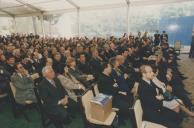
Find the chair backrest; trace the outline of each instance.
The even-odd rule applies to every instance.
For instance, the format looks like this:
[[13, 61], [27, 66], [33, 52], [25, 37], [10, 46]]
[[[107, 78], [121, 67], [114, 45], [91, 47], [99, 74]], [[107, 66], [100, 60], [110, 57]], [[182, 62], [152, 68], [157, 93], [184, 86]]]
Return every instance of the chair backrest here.
[[34, 91], [38, 104], [41, 109], [42, 109], [43, 102], [40, 97], [39, 95], [39, 91], [38, 91], [37, 87], [34, 87]]
[[92, 90], [88, 90], [81, 98], [82, 105], [84, 109], [85, 113], [86, 119], [89, 119], [89, 117], [91, 113], [90, 109], [91, 111], [91, 106], [90, 101], [94, 96]]
[[142, 120], [143, 112], [140, 100], [138, 99], [137, 99], [134, 104], [134, 108], [133, 106], [134, 110], [134, 114], [135, 118], [134, 116], [137, 128], [141, 128], [142, 127], [142, 123], [143, 121]]
[[10, 87], [14, 98], [15, 98], [16, 92], [16, 88], [12, 82], [10, 82]]
[[181, 48], [181, 42], [180, 41], [176, 41], [174, 45], [174, 49], [176, 50], [180, 50]]
[[96, 97], [99, 93], [100, 93], [98, 87], [97, 83], [96, 85], [92, 86], [94, 87], [94, 92]]

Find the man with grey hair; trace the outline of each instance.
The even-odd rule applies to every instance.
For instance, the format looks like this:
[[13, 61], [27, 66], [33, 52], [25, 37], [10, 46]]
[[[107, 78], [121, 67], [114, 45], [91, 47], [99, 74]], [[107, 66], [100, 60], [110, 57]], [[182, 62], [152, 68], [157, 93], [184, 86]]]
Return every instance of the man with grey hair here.
[[[42, 73], [44, 78], [43, 79], [40, 83], [38, 87], [39, 93], [41, 98], [43, 102], [43, 106], [47, 114], [52, 116], [52, 118], [56, 119], [57, 123], [58, 121], [60, 125], [61, 124], [69, 122], [67, 110], [66, 111], [65, 106], [67, 106], [68, 102], [67, 92], [64, 90], [59, 80], [55, 77], [55, 73], [51, 66], [47, 66], [43, 68]], [[63, 126], [58, 126], [59, 128]]]

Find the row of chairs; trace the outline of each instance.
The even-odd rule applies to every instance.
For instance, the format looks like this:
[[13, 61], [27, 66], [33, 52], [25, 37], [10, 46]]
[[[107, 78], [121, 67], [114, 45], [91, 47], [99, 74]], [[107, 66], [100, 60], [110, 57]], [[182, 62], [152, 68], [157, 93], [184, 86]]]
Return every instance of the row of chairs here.
[[[24, 104], [18, 104], [15, 100], [16, 89], [13, 83], [11, 81], [10, 83], [9, 89], [10, 91], [9, 98], [11, 102], [12, 109], [14, 117], [16, 118], [19, 116], [24, 116], [25, 119], [30, 122], [30, 120], [28, 116], [26, 111], [30, 108], [34, 108], [40, 113], [42, 126], [45, 128], [52, 124], [57, 128], [63, 124], [60, 124], [53, 115], [49, 115], [44, 111], [43, 106], [43, 102], [40, 97], [39, 94], [37, 87], [34, 87], [34, 91], [37, 99], [37, 104], [32, 103], [32, 101], [26, 101], [26, 103]], [[112, 125], [116, 125], [112, 122], [117, 122], [114, 120], [117, 120], [116, 112], [114, 110], [110, 115], [104, 122], [96, 120], [91, 117], [90, 104], [90, 100], [95, 96], [99, 94], [99, 92], [97, 86], [96, 84], [96, 86], [92, 86], [92, 88], [88, 90], [82, 95], [77, 97], [78, 101], [78, 106], [79, 104], [82, 115], [85, 128], [86, 127], [98, 126], [111, 127], [115, 127]]]
[[[84, 123], [84, 127], [88, 128], [94, 126], [98, 126], [114, 128], [117, 127], [118, 118], [116, 112], [120, 109], [115, 108], [114, 107], [112, 111], [105, 121], [100, 121], [92, 118], [91, 115], [91, 109], [90, 100], [94, 97], [98, 95], [100, 93], [97, 85], [93, 85], [91, 89], [89, 89], [82, 95], [77, 97], [81, 112], [83, 121]], [[26, 105], [23, 105], [16, 103], [15, 98], [16, 89], [12, 82], [11, 84], [10, 82], [10, 95], [9, 95], [12, 106], [13, 114], [16, 119], [18, 115], [23, 115], [27, 121], [30, 121], [29, 117], [27, 116], [26, 111], [30, 108], [35, 108], [40, 114], [43, 128], [45, 128], [52, 124], [57, 128], [58, 128], [60, 122], [57, 122], [56, 118], [52, 115], [49, 115], [44, 111], [43, 106], [43, 102], [40, 97], [39, 94], [38, 90], [35, 86], [34, 91], [38, 101], [35, 105], [30, 101], [26, 101]], [[130, 114], [129, 112], [131, 119], [133, 128], [167, 128], [163, 126], [158, 124], [142, 120], [143, 112], [141, 105], [141, 103], [139, 99], [135, 99], [133, 105], [130, 109]]]

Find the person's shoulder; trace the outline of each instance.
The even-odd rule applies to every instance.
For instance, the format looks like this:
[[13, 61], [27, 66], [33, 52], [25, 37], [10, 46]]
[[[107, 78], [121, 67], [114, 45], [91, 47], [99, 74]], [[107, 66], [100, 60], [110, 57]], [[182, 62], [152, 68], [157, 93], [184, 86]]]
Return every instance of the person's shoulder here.
[[146, 81], [145, 81], [142, 79], [140, 79], [139, 84], [140, 88], [141, 87], [147, 84]]
[[18, 76], [18, 74], [17, 73], [13, 73], [11, 76], [11, 79], [17, 78]]
[[55, 77], [59, 79], [64, 78], [64, 76], [60, 74]]
[[45, 86], [45, 84], [47, 81], [44, 77], [39, 84], [39, 86]]
[[[54, 80], [56, 82], [60, 82], [60, 79], [57, 77], [55, 77]], [[61, 75], [61, 78], [65, 77]]]

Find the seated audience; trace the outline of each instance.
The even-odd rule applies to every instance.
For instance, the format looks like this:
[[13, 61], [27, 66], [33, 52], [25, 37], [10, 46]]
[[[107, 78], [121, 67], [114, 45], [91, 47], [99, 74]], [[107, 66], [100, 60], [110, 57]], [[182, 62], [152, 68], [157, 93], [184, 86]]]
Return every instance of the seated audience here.
[[[92, 38], [82, 37], [62, 38], [46, 37], [42, 37], [38, 35], [28, 34], [30, 35], [14, 33], [6, 36], [0, 36], [0, 93], [7, 92], [7, 85], [10, 81], [10, 76], [12, 75], [11, 80], [16, 88], [16, 102], [24, 104], [26, 100], [30, 100], [36, 102], [33, 89], [34, 85], [38, 87], [44, 106], [46, 113], [61, 123], [69, 122], [69, 116], [76, 113], [69, 111], [74, 103], [78, 106], [77, 102], [77, 97], [91, 87], [92, 83], [97, 83], [100, 92], [108, 95], [112, 95], [113, 99], [113, 107], [119, 108], [118, 114], [119, 118], [119, 124], [123, 124], [129, 115], [129, 107], [132, 105], [134, 98], [132, 94], [138, 92], [142, 105], [144, 115], [143, 116], [144, 119], [152, 122], [161, 124], [169, 128], [178, 128], [182, 119], [181, 112], [183, 111], [188, 115], [193, 117], [193, 104], [188, 97], [189, 92], [184, 89], [184, 84], [182, 80], [187, 79], [184, 74], [179, 71], [177, 62], [178, 58], [174, 49], [169, 46], [168, 41], [168, 36], [164, 31], [163, 34], [156, 33], [153, 38], [148, 36], [148, 32], [145, 32], [143, 37], [139, 31], [137, 37], [131, 33], [129, 35], [125, 34], [119, 38], [112, 36], [108, 38], [96, 37]], [[189, 56], [192, 57], [192, 51]], [[151, 66], [154, 70], [153, 74]], [[137, 84], [139, 88], [136, 90]], [[140, 76], [140, 71], [142, 76]]]

